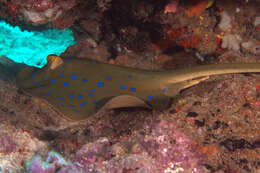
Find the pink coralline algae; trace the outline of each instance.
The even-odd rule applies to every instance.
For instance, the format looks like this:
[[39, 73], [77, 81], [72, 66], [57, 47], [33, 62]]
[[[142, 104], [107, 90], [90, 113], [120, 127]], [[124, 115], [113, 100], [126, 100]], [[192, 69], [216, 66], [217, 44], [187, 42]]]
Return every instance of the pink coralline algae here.
[[111, 148], [109, 142], [110, 141], [106, 138], [102, 138], [97, 141], [93, 143], [87, 144], [81, 147], [81, 149], [77, 151], [76, 156], [74, 160], [74, 162], [78, 163], [78, 165], [81, 165], [84, 169], [86, 165], [88, 168], [91, 164], [95, 164], [98, 160], [102, 158], [102, 160], [110, 160], [112, 157]]
[[164, 14], [165, 13], [176, 13], [177, 12], [177, 8], [178, 6], [179, 0], [171, 0], [171, 2], [165, 6]]
[[55, 172], [62, 173], [68, 172], [75, 173], [83, 172], [118, 173], [131, 172], [135, 173], [139, 172], [146, 173], [154, 172], [163, 173], [181, 172], [208, 173], [203, 167], [203, 164], [207, 158], [201, 151], [194, 141], [187, 137], [184, 133], [177, 129], [172, 120], [152, 120], [144, 122], [143, 128], [139, 131], [134, 132], [132, 136], [124, 137], [120, 138], [117, 142], [113, 142], [106, 137], [102, 137], [90, 143], [84, 145], [70, 158], [71, 162], [66, 161], [58, 154], [53, 152], [49, 154], [47, 159], [43, 160], [38, 156], [33, 158], [32, 162], [27, 162], [27, 170], [33, 173], [35, 172], [44, 173], [51, 173]]
[[166, 173], [175, 172], [173, 171], [181, 170], [185, 172], [188, 171], [199, 173], [205, 172], [202, 165], [206, 158], [206, 156], [202, 154], [198, 147], [195, 145], [194, 141], [185, 135], [179, 130], [176, 127], [173, 122], [162, 120], [161, 119], [159, 123], [154, 123], [146, 124], [146, 131], [151, 131], [151, 135], [146, 135], [141, 143], [142, 148], [156, 161], [156, 171], [160, 172], [163, 171]]
[[29, 168], [28, 171], [29, 169], [31, 173], [37, 173], [35, 172], [42, 173], [54, 173], [55, 171], [55, 166], [54, 164], [50, 164], [48, 163], [42, 162], [41, 158], [37, 156], [38, 157], [34, 157], [30, 165], [30, 166], [27, 167]]
[[[112, 150], [113, 146], [107, 138], [102, 138], [93, 143], [87, 144], [84, 146], [77, 152], [73, 163], [78, 165], [83, 170], [89, 170], [89, 168], [95, 168], [100, 171], [115, 173], [119, 173], [135, 171], [144, 172], [161, 172], [168, 173], [180, 171], [187, 172], [202, 173], [206, 172], [202, 165], [206, 159], [206, 155], [203, 154], [193, 140], [192, 140], [179, 130], [176, 127], [173, 122], [165, 120], [158, 121], [149, 121], [144, 124], [144, 130], [147, 133], [137, 132], [132, 136], [128, 138], [122, 137], [116, 145], [120, 146], [122, 153], [118, 155], [116, 150]], [[123, 153], [127, 150], [127, 154]]]
[[15, 152], [16, 150], [16, 145], [14, 141], [10, 138], [11, 137], [7, 135], [9, 134], [3, 133], [1, 134], [0, 135], [0, 153], [6, 154], [10, 154], [11, 152]]

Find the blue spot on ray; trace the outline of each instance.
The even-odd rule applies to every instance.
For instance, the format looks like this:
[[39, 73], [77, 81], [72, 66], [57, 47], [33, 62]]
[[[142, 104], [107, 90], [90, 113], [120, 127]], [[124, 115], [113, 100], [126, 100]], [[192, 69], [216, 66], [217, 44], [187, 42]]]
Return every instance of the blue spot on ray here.
[[77, 114], [79, 111], [75, 109], [74, 110]]
[[47, 92], [46, 95], [50, 95], [51, 93], [52, 92]]
[[136, 92], [136, 88], [130, 88], [130, 91], [135, 92]]
[[102, 82], [98, 82], [97, 85], [99, 87], [104, 87], [104, 83]]
[[149, 96], [146, 98], [150, 99], [153, 99], [153, 96]]
[[82, 78], [82, 82], [87, 82], [88, 80], [86, 78]]
[[77, 76], [76, 75], [72, 75], [72, 79], [77, 79]]
[[60, 73], [59, 76], [62, 77], [63, 75], [63, 73]]
[[45, 80], [48, 80], [48, 77], [46, 77]]
[[126, 86], [124, 85], [120, 85], [120, 89], [126, 89]]
[[163, 100], [162, 103], [164, 106], [166, 104], [166, 100]]
[[93, 96], [93, 94], [91, 93], [89, 93], [88, 96]]
[[92, 93], [93, 92], [97, 91], [95, 89], [91, 89]]
[[106, 80], [111, 81], [113, 79], [109, 77], [107, 78], [106, 79]]
[[93, 62], [92, 64], [97, 64], [97, 62]]
[[55, 83], [56, 79], [52, 79], [51, 82], [54, 83]]
[[73, 98], [74, 96], [75, 95], [71, 94], [70, 93], [69, 98]]
[[80, 95], [76, 96], [80, 99], [83, 97]]
[[94, 101], [93, 104], [95, 104], [95, 105], [99, 103], [96, 101]]
[[73, 108], [73, 105], [69, 105], [69, 108]]
[[68, 86], [69, 84], [70, 83], [66, 81], [65, 83], [64, 81], [64, 86]]
[[83, 102], [79, 105], [81, 106], [85, 106], [86, 104], [86, 102]]
[[165, 93], [167, 91], [166, 87], [165, 89], [164, 87], [162, 91]]
[[63, 99], [61, 98], [63, 97], [58, 97], [59, 100]]
[[40, 84], [37, 82], [35, 82], [35, 85], [38, 86]]

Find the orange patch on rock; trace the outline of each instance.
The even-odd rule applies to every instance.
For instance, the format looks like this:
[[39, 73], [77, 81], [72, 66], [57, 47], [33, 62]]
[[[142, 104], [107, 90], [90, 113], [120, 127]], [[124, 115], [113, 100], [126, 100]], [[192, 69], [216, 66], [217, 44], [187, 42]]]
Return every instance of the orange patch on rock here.
[[257, 28], [258, 31], [260, 31], [260, 24]]
[[196, 15], [196, 16], [200, 16], [201, 13], [206, 9], [208, 2], [208, 0], [203, 0], [201, 1], [200, 1], [196, 4], [188, 8], [189, 9], [185, 11], [188, 17], [192, 17]]
[[215, 39], [217, 46], [217, 51], [219, 51], [223, 50], [221, 47], [222, 42], [222, 38], [220, 36], [216, 36]]
[[182, 40], [178, 43], [185, 48], [196, 48], [201, 41], [202, 39], [196, 36], [193, 37], [189, 40]]
[[167, 24], [164, 28], [164, 31], [169, 39], [175, 39], [179, 38], [182, 34], [184, 34], [188, 32], [188, 28], [186, 27], [174, 28], [168, 25]]
[[156, 57], [156, 61], [159, 63], [163, 63], [163, 64], [169, 61], [170, 61], [171, 57], [163, 54], [160, 55]]
[[162, 39], [158, 41], [157, 44], [161, 50], [165, 50], [169, 48], [169, 47], [173, 45], [173, 41], [171, 40]]
[[173, 45], [173, 41], [171, 40], [166, 39], [162, 39], [160, 40], [155, 43], [151, 43], [148, 47], [149, 50], [156, 52], [160, 51], [164, 51]]
[[157, 44], [153, 43], [152, 43], [148, 45], [148, 50], [150, 50], [156, 52], [160, 50], [160, 48]]
[[113, 64], [111, 65], [115, 64], [115, 60], [113, 59], [109, 59], [108, 64]]

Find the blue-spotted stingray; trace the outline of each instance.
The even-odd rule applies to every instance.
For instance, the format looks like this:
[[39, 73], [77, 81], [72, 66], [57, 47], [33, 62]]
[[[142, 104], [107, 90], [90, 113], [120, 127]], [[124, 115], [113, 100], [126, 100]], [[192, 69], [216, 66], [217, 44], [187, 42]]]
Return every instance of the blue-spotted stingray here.
[[231, 73], [237, 73], [260, 72], [260, 64], [255, 63], [247, 64], [221, 64], [205, 65], [178, 70], [174, 70], [157, 72], [141, 70], [100, 63], [84, 59], [70, 58], [62, 59], [54, 54], [47, 57], [48, 64], [42, 69], [31, 67], [27, 67], [21, 70], [17, 76], [17, 82], [19, 87], [29, 94], [43, 98], [64, 115], [68, 118], [74, 120], [83, 120], [94, 114], [101, 108], [108, 109], [127, 107], [146, 107], [160, 110], [165, 109], [169, 106], [170, 100], [178, 94], [182, 90], [196, 84], [206, 79], [211, 75]]

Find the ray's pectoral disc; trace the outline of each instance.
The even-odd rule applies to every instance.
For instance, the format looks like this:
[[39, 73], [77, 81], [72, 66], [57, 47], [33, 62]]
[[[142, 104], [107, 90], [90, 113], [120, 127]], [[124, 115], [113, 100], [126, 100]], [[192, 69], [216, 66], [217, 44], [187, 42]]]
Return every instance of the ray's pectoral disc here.
[[[100, 108], [111, 109], [125, 107], [143, 107], [150, 108], [155, 106], [158, 107], [165, 108], [170, 97], [161, 95], [165, 92], [162, 90], [158, 91], [158, 86], [149, 80], [151, 72], [137, 70], [129, 68], [123, 68], [118, 66], [108, 65], [87, 60], [69, 58], [62, 60], [57, 56], [52, 55], [51, 57], [48, 57], [48, 64], [42, 69], [38, 69], [31, 67], [22, 70], [18, 76], [18, 85], [24, 90], [30, 94], [43, 98], [56, 108], [63, 114], [71, 119], [78, 120], [84, 119], [98, 111]], [[158, 99], [161, 102], [158, 104]]]

